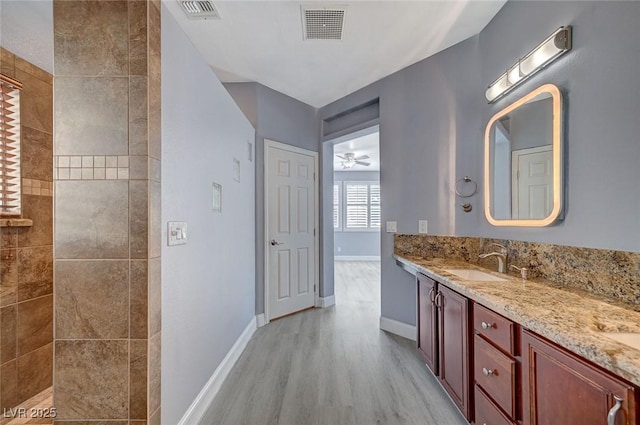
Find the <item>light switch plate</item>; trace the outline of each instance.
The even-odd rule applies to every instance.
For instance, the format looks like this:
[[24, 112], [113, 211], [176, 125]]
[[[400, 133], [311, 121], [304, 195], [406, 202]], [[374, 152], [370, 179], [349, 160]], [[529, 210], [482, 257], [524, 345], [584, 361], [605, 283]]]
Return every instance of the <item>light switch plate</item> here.
[[215, 212], [222, 212], [222, 185], [214, 182], [213, 184], [212, 182], [212, 210]]
[[168, 222], [167, 241], [168, 246], [181, 245], [187, 243], [187, 222]]
[[426, 220], [419, 220], [418, 223], [418, 233], [421, 234], [427, 234], [428, 232], [428, 221]]
[[397, 222], [395, 221], [387, 221], [386, 224], [386, 232], [389, 233], [396, 233], [397, 231]]
[[240, 182], [240, 162], [237, 158], [233, 158], [233, 177], [236, 182]]

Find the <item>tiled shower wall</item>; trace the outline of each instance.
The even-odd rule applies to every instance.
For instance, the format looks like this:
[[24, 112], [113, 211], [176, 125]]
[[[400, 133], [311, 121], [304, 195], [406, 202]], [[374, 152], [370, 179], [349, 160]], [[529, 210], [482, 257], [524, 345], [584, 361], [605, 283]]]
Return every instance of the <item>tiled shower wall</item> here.
[[24, 227], [0, 227], [0, 411], [14, 407], [52, 385], [53, 333], [53, 266], [52, 179], [53, 101], [53, 83], [51, 74], [0, 48], [0, 72], [16, 79], [24, 85], [21, 94], [21, 151], [22, 195], [23, 218], [32, 220], [33, 225]]
[[54, 405], [59, 413], [55, 423], [160, 424], [160, 72], [160, 3], [153, 1], [76, 1], [54, 0], [55, 112], [55, 309]]

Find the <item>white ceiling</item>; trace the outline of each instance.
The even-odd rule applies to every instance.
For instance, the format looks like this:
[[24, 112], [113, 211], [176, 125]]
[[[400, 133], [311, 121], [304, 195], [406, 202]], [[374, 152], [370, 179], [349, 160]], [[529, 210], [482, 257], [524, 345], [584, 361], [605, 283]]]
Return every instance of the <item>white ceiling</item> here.
[[[479, 33], [503, 6], [506, 0], [376, 1], [301, 2], [297, 1], [213, 1], [221, 16], [221, 20], [191, 20], [186, 17], [176, 0], [165, 0], [165, 4], [212, 68], [223, 82], [238, 82], [255, 81], [315, 107], [321, 107], [393, 73]], [[302, 29], [301, 4], [334, 5], [347, 5], [343, 41], [303, 40]]]
[[[334, 171], [380, 171], [379, 139], [379, 132], [375, 132], [370, 134], [340, 143], [334, 145]], [[371, 158], [362, 161], [371, 163], [370, 167], [356, 164], [351, 168], [347, 170], [343, 170], [341, 162], [342, 160], [335, 155], [343, 155], [348, 152], [354, 153], [356, 157], [367, 155]]]

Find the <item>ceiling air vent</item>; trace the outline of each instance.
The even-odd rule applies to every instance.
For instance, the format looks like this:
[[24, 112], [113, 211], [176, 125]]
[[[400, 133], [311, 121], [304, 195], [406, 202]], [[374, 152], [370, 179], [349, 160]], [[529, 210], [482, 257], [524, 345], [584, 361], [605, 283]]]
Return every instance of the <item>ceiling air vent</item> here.
[[304, 34], [304, 38], [308, 40], [342, 40], [346, 10], [346, 6], [319, 7], [310, 5], [302, 5], [302, 14]]
[[183, 10], [190, 19], [220, 19], [220, 15], [214, 5], [209, 1], [188, 1], [178, 0]]

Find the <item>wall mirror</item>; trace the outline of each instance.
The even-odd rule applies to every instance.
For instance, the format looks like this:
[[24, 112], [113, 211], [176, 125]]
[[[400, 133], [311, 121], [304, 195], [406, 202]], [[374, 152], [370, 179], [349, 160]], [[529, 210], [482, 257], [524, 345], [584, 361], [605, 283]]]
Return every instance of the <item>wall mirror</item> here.
[[485, 193], [485, 215], [491, 224], [497, 226], [547, 226], [562, 218], [563, 202], [563, 163], [562, 96], [560, 90], [555, 85], [547, 84], [536, 89], [494, 115], [488, 122], [485, 133], [484, 175]]

